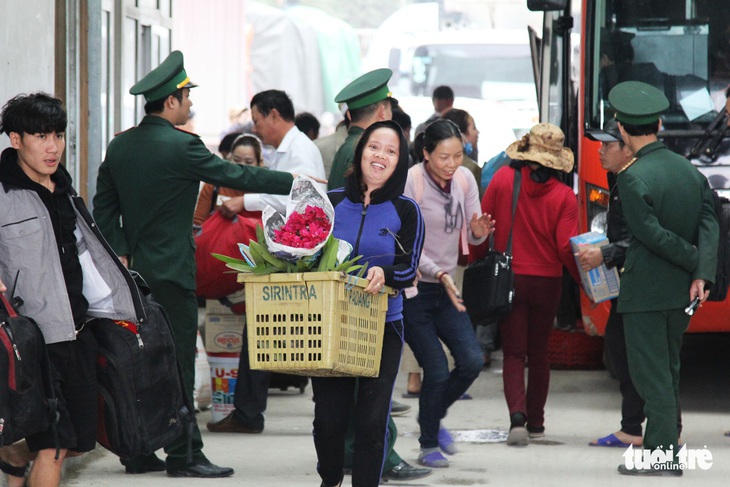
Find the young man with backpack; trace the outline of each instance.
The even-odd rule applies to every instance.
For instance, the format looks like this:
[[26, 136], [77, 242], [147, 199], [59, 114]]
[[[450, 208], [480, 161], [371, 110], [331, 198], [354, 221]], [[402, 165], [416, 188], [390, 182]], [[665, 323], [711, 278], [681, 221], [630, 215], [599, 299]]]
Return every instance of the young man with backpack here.
[[[138, 321], [136, 292], [131, 277], [103, 239], [82, 199], [75, 192], [70, 174], [60, 163], [64, 151], [67, 116], [60, 100], [43, 93], [34, 93], [29, 95], [18, 95], [7, 102], [0, 113], [0, 132], [8, 135], [11, 146], [0, 154], [0, 259], [0, 290], [16, 300], [18, 312], [36, 321], [43, 334], [52, 367], [55, 393], [58, 399], [58, 421], [55, 426], [26, 437], [27, 444], [35, 459], [28, 475], [29, 486], [59, 486], [63, 459], [92, 450], [96, 444], [97, 402], [96, 371], [97, 345], [91, 330], [96, 318]], [[22, 485], [25, 467], [0, 462], [0, 469], [13, 476], [9, 485]]]

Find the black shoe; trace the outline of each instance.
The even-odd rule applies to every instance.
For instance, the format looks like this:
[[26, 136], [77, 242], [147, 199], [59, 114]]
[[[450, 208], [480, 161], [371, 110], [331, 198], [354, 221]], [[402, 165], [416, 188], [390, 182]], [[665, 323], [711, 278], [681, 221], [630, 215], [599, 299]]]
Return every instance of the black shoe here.
[[618, 472], [623, 475], [642, 476], [650, 476], [673, 477], [679, 477], [683, 476], [683, 470], [679, 469], [674, 470], [664, 469], [645, 468], [641, 469], [635, 468], [629, 468], [622, 464], [618, 466]]
[[142, 455], [126, 459], [120, 458], [120, 463], [125, 466], [125, 472], [128, 474], [143, 474], [149, 472], [155, 472], [164, 471], [166, 468], [166, 462], [163, 460], [157, 457], [155, 453], [148, 455]]
[[432, 473], [432, 469], [428, 468], [415, 467], [402, 460], [399, 464], [389, 471], [382, 474], [382, 481], [386, 482], [390, 480], [399, 481], [403, 481], [419, 479], [427, 476]]
[[219, 478], [231, 476], [234, 472], [232, 468], [216, 466], [206, 459], [195, 463], [189, 464], [181, 468], [175, 468], [167, 465], [167, 475], [171, 477], [185, 477], [208, 478]]
[[510, 421], [511, 425], [506, 444], [509, 446], [527, 446], [529, 434], [525, 426], [526, 421], [524, 413], [517, 413], [511, 414]]
[[412, 407], [408, 405], [392, 400], [391, 403], [391, 409], [390, 413], [392, 417], [399, 416], [403, 415], [411, 411]]

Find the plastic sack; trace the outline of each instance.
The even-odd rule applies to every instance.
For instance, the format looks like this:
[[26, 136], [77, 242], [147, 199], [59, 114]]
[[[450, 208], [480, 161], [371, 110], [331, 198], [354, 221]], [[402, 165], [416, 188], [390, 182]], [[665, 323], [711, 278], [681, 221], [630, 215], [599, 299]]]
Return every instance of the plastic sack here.
[[243, 212], [232, 219], [225, 218], [220, 212], [216, 211], [203, 223], [201, 231], [195, 237], [196, 249], [195, 253], [196, 263], [196, 294], [207, 299], [219, 299], [236, 292], [244, 287], [243, 283], [238, 283], [236, 273], [230, 272], [225, 263], [213, 257], [210, 253], [216, 253], [226, 255], [235, 255], [238, 251], [238, 242], [246, 242], [256, 238], [256, 226], [260, 221], [260, 212]]

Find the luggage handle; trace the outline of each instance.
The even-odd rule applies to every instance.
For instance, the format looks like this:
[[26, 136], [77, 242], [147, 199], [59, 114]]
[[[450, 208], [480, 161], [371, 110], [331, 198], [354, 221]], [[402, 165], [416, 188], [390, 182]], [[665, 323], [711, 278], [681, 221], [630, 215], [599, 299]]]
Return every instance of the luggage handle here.
[[[47, 351], [44, 344], [44, 353], [45, 357], [41, 362], [42, 373], [46, 379], [44, 382], [45, 395], [48, 403], [50, 426], [53, 437], [55, 449], [54, 459], [58, 461], [60, 453], [60, 443], [58, 431], [58, 423], [60, 416], [58, 409], [58, 400], [55, 395], [55, 392], [52, 385], [53, 381], [52, 372], [50, 364], [50, 360], [47, 355]], [[6, 297], [4, 293], [0, 293], [0, 302], [1, 300], [10, 319], [19, 317], [15, 310]]]
[[16, 318], [17, 314], [15, 310], [10, 303], [6, 297], [4, 293], [0, 293], [0, 300], [2, 300], [3, 306], [4, 306], [7, 313], [10, 318]]

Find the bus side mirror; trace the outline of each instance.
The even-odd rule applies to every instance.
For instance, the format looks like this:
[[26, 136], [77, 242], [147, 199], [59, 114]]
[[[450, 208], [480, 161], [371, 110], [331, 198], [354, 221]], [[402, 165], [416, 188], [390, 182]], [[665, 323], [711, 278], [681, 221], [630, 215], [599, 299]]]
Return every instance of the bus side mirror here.
[[527, 0], [527, 6], [530, 11], [549, 11], [564, 10], [567, 6], [567, 0]]

